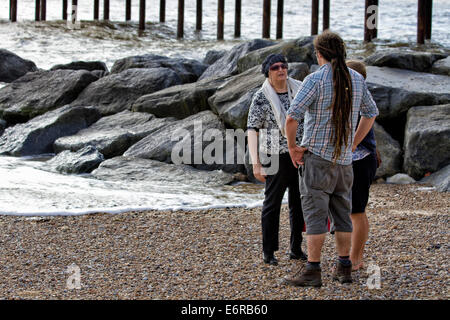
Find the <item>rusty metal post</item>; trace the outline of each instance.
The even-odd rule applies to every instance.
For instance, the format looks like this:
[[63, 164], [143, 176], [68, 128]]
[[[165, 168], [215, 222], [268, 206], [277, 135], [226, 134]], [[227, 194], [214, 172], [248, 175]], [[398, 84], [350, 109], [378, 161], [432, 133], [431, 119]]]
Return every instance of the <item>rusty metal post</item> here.
[[178, 18], [177, 37], [179, 39], [184, 37], [184, 11], [185, 5], [184, 0], [178, 0]]
[[366, 42], [370, 42], [374, 39], [377, 38], [378, 11], [378, 0], [367, 0], [365, 1], [364, 30], [364, 41]]
[[330, 23], [330, 0], [324, 0], [323, 3], [323, 31], [329, 29]]
[[160, 0], [160, 22], [164, 23], [165, 21], [165, 12], [166, 4], [165, 0]]
[[241, 26], [242, 8], [242, 1], [240, 0], [236, 0], [235, 3], [235, 28], [234, 37], [236, 38], [240, 38], [241, 36]]
[[131, 0], [126, 0], [126, 8], [125, 19], [126, 21], [130, 21], [131, 19]]
[[108, 0], [104, 0], [104, 20], [108, 21], [110, 18], [110, 1]]
[[262, 37], [265, 38], [270, 38], [270, 28], [271, 8], [271, 1], [269, 0], [264, 0], [263, 5], [263, 26]]
[[202, 8], [203, 8], [202, 4], [202, 0], [197, 0], [196, 5], [196, 30], [198, 31], [202, 30]]
[[139, 7], [139, 30], [145, 30], [145, 22], [146, 4], [146, 0], [140, 0]]
[[316, 35], [318, 34], [319, 18], [319, 0], [312, 0], [312, 7], [311, 26], [311, 35]]
[[224, 38], [224, 11], [225, 5], [224, 0], [219, 0], [218, 3], [218, 13], [217, 32], [217, 40], [223, 40]]
[[277, 22], [276, 35], [276, 39], [282, 39], [283, 35], [283, 27], [284, 1], [282, 0], [278, 0], [277, 5]]

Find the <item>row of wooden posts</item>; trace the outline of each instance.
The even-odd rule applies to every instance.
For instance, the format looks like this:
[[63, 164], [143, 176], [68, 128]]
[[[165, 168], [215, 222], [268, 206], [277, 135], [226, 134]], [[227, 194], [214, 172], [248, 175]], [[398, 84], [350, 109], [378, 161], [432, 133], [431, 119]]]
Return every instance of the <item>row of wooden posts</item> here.
[[[432, 0], [418, 0], [417, 42], [422, 45], [426, 39], [431, 39], [432, 13]], [[364, 33], [364, 41], [368, 42], [377, 37], [377, 27], [371, 26], [368, 22], [372, 15], [377, 14], [369, 9], [373, 6], [378, 6], [378, 0], [365, 0]], [[264, 0], [263, 5], [263, 25], [262, 38], [270, 38], [271, 4], [271, 0]], [[225, 0], [218, 0], [217, 33], [217, 40], [224, 40], [224, 28]], [[284, 0], [277, 0], [276, 40], [283, 38], [283, 16]], [[317, 35], [319, 30], [319, 0], [312, 0], [311, 35]], [[184, 34], [184, 16], [185, 0], [178, 0], [178, 15], [177, 38], [183, 38]], [[241, 26], [242, 0], [235, 0], [235, 27], [234, 36], [238, 39], [241, 35]], [[36, 0], [35, 21], [46, 21], [46, 0]], [[323, 0], [323, 30], [329, 29], [330, 25], [330, 0]], [[139, 0], [139, 30], [145, 30], [145, 22], [146, 0]], [[197, 17], [196, 18], [196, 31], [202, 30], [202, 16], [203, 0], [196, 0]], [[17, 21], [17, 4], [18, 0], [10, 0], [10, 20], [13, 22]], [[103, 0], [103, 20], [109, 20], [110, 6], [110, 0]], [[165, 22], [166, 8], [166, 0], [160, 0], [160, 22]], [[126, 21], [131, 20], [131, 0], [125, 0], [125, 17]], [[63, 20], [67, 20], [67, 16], [68, 0], [62, 0], [62, 16]], [[94, 20], [98, 20], [100, 11], [99, 0], [94, 0]], [[78, 0], [71, 0], [72, 4], [72, 8], [76, 8], [78, 4]], [[72, 15], [76, 17], [76, 13], [72, 11]], [[378, 15], [374, 18], [378, 21]]]

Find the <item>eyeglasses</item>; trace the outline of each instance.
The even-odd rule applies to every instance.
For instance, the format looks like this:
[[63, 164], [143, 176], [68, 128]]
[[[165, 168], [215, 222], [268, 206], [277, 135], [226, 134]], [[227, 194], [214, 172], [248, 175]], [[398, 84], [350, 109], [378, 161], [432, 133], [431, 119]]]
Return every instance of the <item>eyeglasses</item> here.
[[280, 69], [280, 68], [283, 69], [288, 69], [288, 65], [285, 63], [281, 63], [283, 64], [272, 65], [269, 69], [272, 71], [276, 71]]

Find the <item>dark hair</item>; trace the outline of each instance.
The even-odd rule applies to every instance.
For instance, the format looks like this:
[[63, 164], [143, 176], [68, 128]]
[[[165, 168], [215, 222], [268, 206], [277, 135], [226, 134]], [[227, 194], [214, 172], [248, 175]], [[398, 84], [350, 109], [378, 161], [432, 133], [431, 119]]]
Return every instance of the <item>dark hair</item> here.
[[287, 61], [284, 55], [280, 54], [270, 54], [270, 55], [266, 57], [262, 64], [261, 71], [265, 76], [267, 79], [269, 72], [269, 70], [270, 66], [276, 63], [280, 62], [288, 64], [287, 63]]
[[347, 66], [359, 73], [366, 79], [367, 75], [366, 67], [363, 61], [355, 60], [347, 60], [346, 63]]
[[314, 39], [314, 44], [315, 50], [319, 52], [324, 58], [331, 63], [333, 74], [333, 97], [331, 106], [332, 112], [333, 137], [332, 137], [334, 145], [333, 160], [335, 161], [341, 156], [341, 150], [343, 145], [348, 146], [348, 138], [351, 131], [352, 94], [352, 84], [350, 74], [345, 62], [346, 56], [346, 50], [344, 42], [338, 34], [331, 32], [327, 30]]

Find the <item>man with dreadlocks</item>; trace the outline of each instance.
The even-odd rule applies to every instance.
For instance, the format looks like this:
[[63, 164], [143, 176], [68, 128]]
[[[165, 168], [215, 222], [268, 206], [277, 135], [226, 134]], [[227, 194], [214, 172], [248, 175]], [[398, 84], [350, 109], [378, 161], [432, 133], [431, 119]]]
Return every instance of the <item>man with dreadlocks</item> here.
[[[318, 287], [322, 286], [320, 261], [322, 248], [327, 232], [327, 219], [330, 215], [335, 235], [338, 259], [333, 278], [342, 283], [352, 282], [351, 274], [352, 264], [349, 258], [351, 243], [352, 224], [350, 216], [351, 212], [351, 193], [353, 180], [352, 159], [352, 152], [370, 130], [378, 114], [378, 110], [362, 76], [346, 66], [346, 47], [340, 36], [330, 31], [326, 31], [314, 39], [315, 52], [320, 68], [305, 79], [290, 107], [286, 121], [286, 134], [290, 156], [295, 167], [299, 168], [301, 200], [306, 228], [308, 259], [306, 266], [292, 276], [285, 277], [284, 282], [290, 285]], [[299, 120], [304, 119], [304, 135], [300, 146], [296, 145], [295, 136]], [[362, 116], [356, 131], [358, 115]]]

